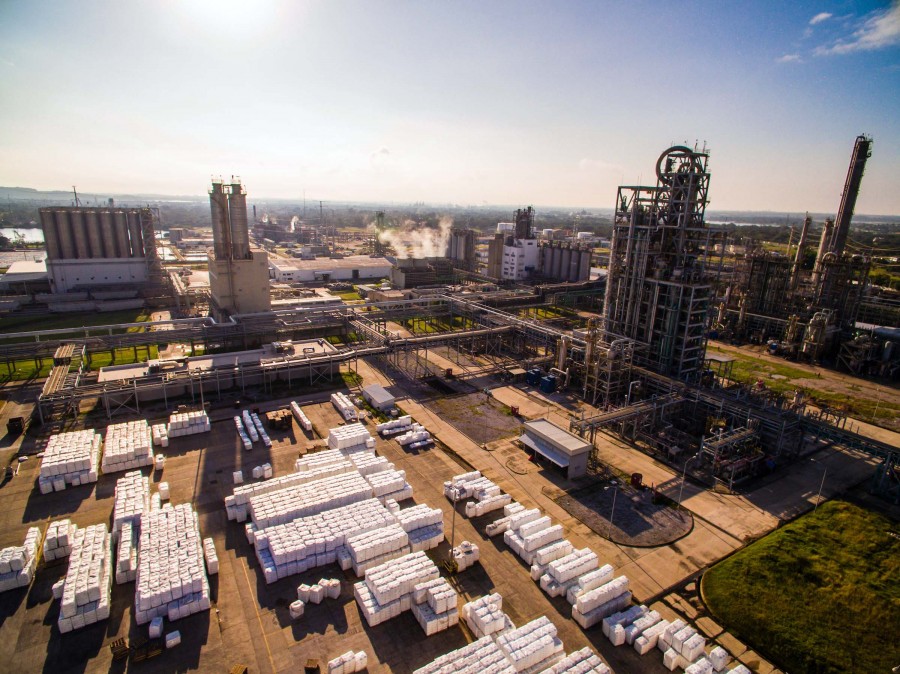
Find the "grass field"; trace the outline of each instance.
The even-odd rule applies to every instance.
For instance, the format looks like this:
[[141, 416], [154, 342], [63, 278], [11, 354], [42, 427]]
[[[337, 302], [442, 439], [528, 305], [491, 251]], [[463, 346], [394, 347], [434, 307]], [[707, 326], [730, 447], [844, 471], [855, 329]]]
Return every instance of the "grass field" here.
[[0, 317], [0, 335], [9, 333], [93, 326], [148, 321], [150, 317], [143, 308], [122, 311], [61, 314], [42, 314], [19, 316], [15, 315]]
[[739, 355], [729, 351], [725, 351], [711, 344], [707, 351], [719, 353], [735, 358], [732, 373], [733, 380], [743, 383], [753, 384], [761, 379], [768, 389], [790, 396], [798, 388], [804, 390], [811, 401], [818, 405], [845, 410], [851, 416], [868, 421], [875, 419], [894, 419], [900, 416], [900, 395], [895, 402], [882, 400], [880, 403], [873, 399], [825, 389], [824, 386], [810, 386], [809, 381], [815, 375], [808, 371], [786, 364], [774, 363], [750, 356]]
[[900, 524], [843, 501], [832, 501], [760, 540], [710, 569], [702, 578], [703, 596], [713, 614], [741, 639], [790, 673], [887, 672], [900, 663], [900, 642], [896, 639], [900, 618]]

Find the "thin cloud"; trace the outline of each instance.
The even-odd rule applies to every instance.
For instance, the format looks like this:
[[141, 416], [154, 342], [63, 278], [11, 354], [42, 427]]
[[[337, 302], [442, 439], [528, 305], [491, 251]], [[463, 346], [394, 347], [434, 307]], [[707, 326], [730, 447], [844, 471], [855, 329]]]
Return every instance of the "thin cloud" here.
[[600, 159], [582, 158], [578, 163], [578, 167], [582, 170], [603, 171], [621, 171], [621, 166]]
[[782, 63], [801, 62], [801, 58], [800, 54], [795, 53], [791, 54], [786, 54], [776, 59], [777, 63]]
[[854, 32], [850, 38], [844, 39], [839, 39], [830, 46], [819, 46], [814, 52], [817, 56], [846, 54], [861, 51], [872, 51], [900, 44], [900, 2], [895, 2], [890, 8], [870, 14]]
[[809, 20], [809, 25], [813, 26], [819, 24], [832, 18], [833, 14], [826, 12], [822, 12], [817, 14]]
[[372, 153], [371, 158], [375, 158], [379, 156], [383, 156], [391, 154], [389, 148], [383, 146], [376, 151]]

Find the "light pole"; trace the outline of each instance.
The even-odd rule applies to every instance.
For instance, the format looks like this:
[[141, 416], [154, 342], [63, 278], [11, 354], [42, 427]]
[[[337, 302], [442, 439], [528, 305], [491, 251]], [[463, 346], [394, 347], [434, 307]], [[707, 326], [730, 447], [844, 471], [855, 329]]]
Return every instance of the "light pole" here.
[[611, 531], [613, 524], [613, 520], [615, 508], [616, 500], [618, 489], [617, 484], [614, 488], [614, 493], [610, 516], [608, 529], [608, 533], [607, 537], [611, 540]]
[[455, 523], [458, 499], [459, 497], [459, 489], [456, 487], [451, 487], [450, 494], [452, 498], [453, 508], [453, 512], [451, 530], [451, 546], [449, 556], [448, 563], [452, 564], [453, 560], [453, 549], [455, 546]]
[[688, 458], [685, 462], [683, 469], [679, 494], [678, 500], [678, 504], [679, 508], [681, 507], [684, 485], [686, 477], [686, 471], [689, 463], [693, 460], [700, 458], [700, 454], [697, 454]]
[[635, 380], [629, 384], [627, 396], [626, 405], [630, 405], [632, 393], [632, 389], [636, 384], [639, 388], [641, 383], [640, 380]]
[[815, 505], [814, 506], [814, 512], [816, 512], [818, 506], [821, 498], [821, 495], [827, 473], [827, 466], [825, 466], [823, 472], [822, 478], [818, 492]]

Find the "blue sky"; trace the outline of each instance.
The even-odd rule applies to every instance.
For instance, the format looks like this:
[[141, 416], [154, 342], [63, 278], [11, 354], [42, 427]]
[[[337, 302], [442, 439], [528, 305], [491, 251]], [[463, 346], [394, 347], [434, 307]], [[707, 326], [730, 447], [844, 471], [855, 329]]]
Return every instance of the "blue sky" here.
[[711, 151], [712, 209], [836, 211], [855, 136], [867, 132], [875, 141], [857, 208], [860, 213], [900, 215], [900, 4], [880, 2], [390, 2], [203, 0], [140, 2], [53, 2], [4, 0], [0, 14], [0, 184], [104, 192], [204, 193], [211, 174], [241, 175], [252, 198], [291, 197], [332, 200], [426, 201], [435, 203], [612, 206], [617, 185], [652, 182], [656, 156], [672, 142], [706, 142]]

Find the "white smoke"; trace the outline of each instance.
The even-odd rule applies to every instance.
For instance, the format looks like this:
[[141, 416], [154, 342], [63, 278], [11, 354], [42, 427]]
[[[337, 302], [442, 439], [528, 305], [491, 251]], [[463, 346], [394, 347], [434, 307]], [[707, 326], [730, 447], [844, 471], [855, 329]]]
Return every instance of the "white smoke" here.
[[430, 257], [442, 257], [446, 255], [453, 221], [450, 217], [444, 216], [440, 220], [437, 228], [428, 227], [411, 220], [407, 220], [398, 228], [382, 230], [378, 235], [379, 241], [393, 248], [397, 258], [402, 259], [410, 258], [419, 259]]
[[292, 233], [296, 231], [296, 226], [300, 224], [300, 220], [298, 216], [293, 216], [290, 223], [290, 229], [288, 230]]

